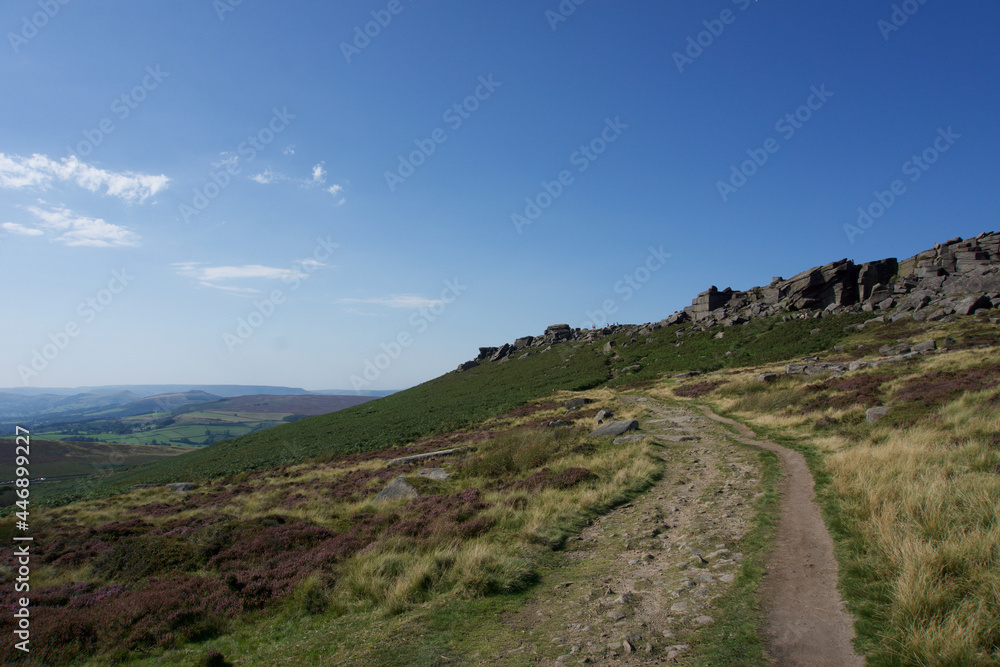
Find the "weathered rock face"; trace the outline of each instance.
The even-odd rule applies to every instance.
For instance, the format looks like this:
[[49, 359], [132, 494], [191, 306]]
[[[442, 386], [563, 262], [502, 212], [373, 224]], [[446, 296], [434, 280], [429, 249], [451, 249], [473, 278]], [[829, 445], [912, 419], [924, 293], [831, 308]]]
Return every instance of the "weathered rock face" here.
[[[638, 345], [650, 333], [661, 327], [681, 324], [688, 325], [676, 333], [679, 338], [715, 327], [730, 327], [745, 324], [754, 318], [785, 315], [786, 319], [812, 317], [844, 313], [871, 312], [892, 321], [910, 317], [918, 321], [945, 321], [958, 315], [970, 315], [982, 309], [1000, 308], [1000, 232], [982, 233], [974, 239], [953, 239], [901, 262], [891, 258], [861, 264], [845, 259], [804, 271], [788, 279], [775, 277], [767, 287], [755, 287], [743, 292], [713, 287], [697, 296], [690, 306], [658, 322], [641, 325], [617, 325], [591, 330], [574, 329], [565, 324], [550, 325], [542, 336], [527, 336], [500, 347], [480, 347], [477, 361], [516, 362], [538, 349], [580, 341], [592, 343], [619, 333], [631, 334], [631, 338], [622, 345]], [[617, 351], [613, 340], [604, 344], [605, 353], [611, 354]]]
[[547, 344], [552, 344], [573, 338], [574, 332], [567, 324], [559, 324], [548, 326], [542, 340]]

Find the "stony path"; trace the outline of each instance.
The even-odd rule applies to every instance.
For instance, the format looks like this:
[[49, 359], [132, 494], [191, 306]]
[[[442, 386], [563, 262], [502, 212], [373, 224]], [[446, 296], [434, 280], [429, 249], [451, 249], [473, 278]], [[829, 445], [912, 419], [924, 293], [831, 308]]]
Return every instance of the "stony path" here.
[[564, 555], [567, 564], [544, 578], [533, 598], [515, 615], [505, 619], [505, 624], [524, 639], [518, 646], [499, 647], [494, 656], [479, 656], [479, 664], [598, 665], [628, 665], [687, 664], [687, 637], [693, 630], [712, 622], [714, 600], [732, 583], [743, 555], [731, 551], [751, 525], [754, 500], [760, 493], [760, 462], [754, 450], [734, 443], [727, 431], [697, 412], [665, 407], [647, 398], [634, 398], [648, 412], [642, 423], [643, 432], [661, 435], [665, 445], [661, 454], [667, 462], [665, 476], [644, 495], [596, 520], [569, 544]]
[[721, 417], [702, 406], [706, 417], [737, 428], [739, 442], [773, 451], [781, 458], [784, 475], [780, 486], [781, 510], [773, 552], [769, 559], [763, 594], [767, 612], [771, 654], [778, 665], [821, 667], [851, 667], [863, 665], [864, 661], [853, 650], [853, 620], [845, 611], [837, 587], [838, 566], [833, 556], [833, 544], [815, 501], [814, 482], [802, 454], [769, 442], [758, 440], [752, 430], [737, 422]]

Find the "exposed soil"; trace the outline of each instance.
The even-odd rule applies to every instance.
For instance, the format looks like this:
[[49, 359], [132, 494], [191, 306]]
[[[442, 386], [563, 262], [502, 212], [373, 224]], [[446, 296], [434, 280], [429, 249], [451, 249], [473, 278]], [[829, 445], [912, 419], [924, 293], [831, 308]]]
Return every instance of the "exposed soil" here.
[[863, 659], [854, 652], [852, 641], [854, 637], [853, 620], [846, 612], [837, 587], [838, 566], [834, 557], [832, 540], [822, 520], [819, 508], [815, 501], [814, 481], [802, 454], [767, 441], [757, 440], [753, 431], [738, 422], [718, 416], [706, 407], [701, 407], [710, 419], [733, 426], [740, 435], [734, 437], [740, 442], [773, 451], [781, 458], [784, 475], [780, 487], [781, 500], [779, 521], [774, 549], [769, 558], [763, 596], [768, 618], [767, 630], [770, 640], [770, 653], [778, 665], [825, 667], [849, 667], [864, 665]]
[[563, 566], [544, 576], [534, 595], [519, 612], [503, 620], [524, 638], [517, 646], [498, 646], [494, 655], [473, 656], [477, 664], [532, 665], [663, 665], [687, 664], [689, 656], [688, 636], [713, 621], [715, 600], [734, 582], [742, 557], [735, 547], [751, 525], [755, 497], [760, 495], [760, 463], [753, 450], [733, 443], [726, 431], [699, 414], [663, 406], [648, 399], [639, 399], [652, 415], [643, 420], [643, 433], [660, 435], [666, 467], [664, 477], [640, 497], [597, 519], [569, 544], [563, 554]]
[[[478, 664], [531, 665], [690, 665], [689, 637], [713, 621], [717, 600], [733, 583], [743, 557], [737, 550], [753, 519], [754, 500], [761, 495], [761, 462], [747, 445], [771, 450], [781, 458], [783, 470], [779, 524], [762, 591], [769, 652], [775, 664], [848, 667], [863, 665], [863, 659], [852, 651], [853, 627], [837, 589], [837, 569], [832, 543], [814, 499], [813, 479], [801, 454], [756, 438], [752, 431], [703, 407], [704, 414], [665, 406], [647, 398], [632, 398], [650, 412], [642, 422], [643, 434], [654, 434], [665, 445], [660, 454], [666, 461], [664, 477], [641, 496], [594, 521], [566, 546], [561, 566], [544, 576], [529, 602], [503, 622], [523, 639], [516, 645], [497, 645], [493, 654], [472, 656]], [[737, 436], [718, 425], [719, 421], [737, 428]]]

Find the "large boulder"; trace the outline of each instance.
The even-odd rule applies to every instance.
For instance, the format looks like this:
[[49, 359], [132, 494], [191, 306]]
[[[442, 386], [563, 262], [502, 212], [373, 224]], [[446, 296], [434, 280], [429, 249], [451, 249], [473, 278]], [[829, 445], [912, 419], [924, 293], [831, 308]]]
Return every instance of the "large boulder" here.
[[636, 430], [640, 427], [638, 421], [634, 420], [629, 420], [625, 421], [612, 422], [601, 426], [588, 435], [597, 437], [604, 436], [620, 436], [630, 431]]
[[405, 477], [400, 476], [391, 481], [372, 501], [377, 503], [398, 500], [407, 500], [419, 497], [418, 491], [406, 481]]
[[992, 303], [988, 296], [983, 294], [968, 297], [959, 301], [955, 308], [955, 313], [959, 315], [971, 315], [977, 310], [983, 308], [987, 309], [991, 308]]

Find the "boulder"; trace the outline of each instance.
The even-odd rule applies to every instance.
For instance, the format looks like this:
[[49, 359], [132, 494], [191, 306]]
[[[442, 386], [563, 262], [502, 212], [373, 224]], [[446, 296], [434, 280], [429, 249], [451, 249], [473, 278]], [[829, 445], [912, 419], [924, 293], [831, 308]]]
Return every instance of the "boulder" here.
[[980, 308], [987, 309], [991, 308], [992, 303], [988, 296], [984, 294], [970, 296], [963, 299], [956, 304], [955, 309], [955, 313], [959, 315], [970, 315]]
[[776, 373], [764, 373], [756, 377], [756, 382], [768, 383], [772, 382], [778, 379], [780, 375]]
[[911, 351], [918, 352], [926, 352], [933, 351], [937, 349], [936, 341], [932, 340], [929, 340], [913, 346], [912, 345]]
[[471, 360], [464, 363], [458, 366], [457, 372], [462, 372], [467, 371], [479, 366], [479, 362], [475, 360]]
[[634, 443], [639, 441], [651, 436], [639, 434], [630, 434], [617, 437], [614, 439], [613, 444], [617, 445]]
[[613, 412], [606, 409], [601, 409], [595, 417], [595, 421], [600, 424], [609, 419], [613, 417]]
[[434, 480], [443, 481], [448, 479], [451, 475], [442, 468], [423, 468], [416, 473], [418, 476]]
[[391, 460], [387, 462], [387, 466], [401, 465], [430, 458], [433, 458], [450, 455], [463, 450], [463, 447], [442, 450], [421, 454], [403, 457]]
[[573, 336], [573, 331], [566, 323], [548, 326], [542, 340], [547, 344], [551, 344], [571, 339]]
[[890, 412], [892, 408], [889, 406], [881, 406], [877, 407], [871, 408], [866, 411], [866, 420], [870, 423], [876, 423], [884, 416]]
[[569, 400], [564, 403], [564, 408], [568, 410], [573, 410], [578, 409], [586, 405], [590, 404], [592, 400], [588, 398], [574, 398]]
[[372, 501], [377, 503], [398, 500], [407, 500], [419, 497], [418, 491], [406, 481], [405, 477], [400, 476], [391, 481]]
[[505, 358], [515, 351], [513, 347], [508, 344], [504, 344], [490, 357], [490, 361], [495, 362], [499, 361]]
[[639, 428], [639, 422], [635, 420], [613, 422], [603, 425], [588, 435], [597, 437], [604, 436], [621, 436], [628, 432]]

